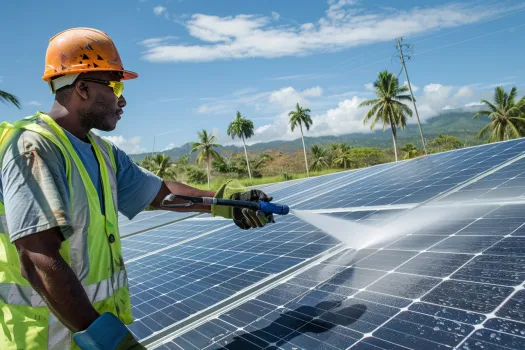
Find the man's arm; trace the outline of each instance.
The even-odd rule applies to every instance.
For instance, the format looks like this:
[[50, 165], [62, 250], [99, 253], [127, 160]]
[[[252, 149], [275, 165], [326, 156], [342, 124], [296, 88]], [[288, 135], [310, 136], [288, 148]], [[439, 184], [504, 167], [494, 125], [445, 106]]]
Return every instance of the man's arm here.
[[58, 228], [53, 228], [48, 230], [20, 238], [14, 242], [19, 252], [22, 275], [31, 285], [62, 324], [74, 332], [86, 329], [99, 315], [90, 302], [80, 282], [69, 266], [64, 260], [59, 252], [63, 236]]
[[[161, 208], [161, 204], [165, 197], [170, 194], [173, 193], [181, 195], [201, 197], [214, 197], [216, 191], [206, 191], [197, 189], [178, 182], [163, 181], [160, 189], [157, 195], [150, 205], [156, 209], [168, 209], [173, 211], [184, 212], [201, 212], [210, 213], [210, 205], [195, 204], [189, 207], [165, 208]], [[176, 200], [170, 203], [176, 204], [180, 204], [187, 203], [187, 201], [183, 200]]]

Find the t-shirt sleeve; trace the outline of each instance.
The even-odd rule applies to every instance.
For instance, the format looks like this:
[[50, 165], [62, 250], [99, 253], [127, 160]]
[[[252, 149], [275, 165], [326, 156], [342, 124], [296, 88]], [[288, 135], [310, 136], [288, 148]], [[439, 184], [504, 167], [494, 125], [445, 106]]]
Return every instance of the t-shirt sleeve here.
[[50, 141], [38, 134], [30, 131], [19, 131], [10, 142], [6, 149], [2, 164], [1, 177], [6, 219], [11, 242], [24, 237], [55, 227], [60, 228], [64, 239], [69, 238], [73, 232], [69, 214], [69, 192], [64, 161], [60, 149]]
[[117, 166], [118, 205], [118, 210], [130, 220], [147, 207], [156, 197], [161, 187], [163, 180], [149, 171], [137, 165], [126, 153], [116, 146], [113, 145]]

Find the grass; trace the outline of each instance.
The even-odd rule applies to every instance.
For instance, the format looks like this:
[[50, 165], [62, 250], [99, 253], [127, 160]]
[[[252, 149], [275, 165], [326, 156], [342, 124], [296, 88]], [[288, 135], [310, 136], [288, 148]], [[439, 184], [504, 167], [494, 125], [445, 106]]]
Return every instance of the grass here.
[[[259, 178], [253, 178], [251, 182], [249, 178], [245, 178], [237, 179], [242, 185], [247, 186], [254, 186], [274, 183], [299, 179], [306, 178], [306, 172], [304, 173], [300, 173], [290, 174], [286, 176], [281, 175], [271, 176], [266, 176]], [[210, 184], [210, 190], [216, 190], [225, 182], [232, 179], [225, 177], [220, 176], [218, 177], [212, 177]], [[310, 177], [311, 177], [329, 174], [344, 171], [343, 169], [325, 169], [320, 171], [310, 171]], [[201, 184], [188, 183], [189, 186], [195, 187], [204, 190], [208, 189], [207, 183]]]

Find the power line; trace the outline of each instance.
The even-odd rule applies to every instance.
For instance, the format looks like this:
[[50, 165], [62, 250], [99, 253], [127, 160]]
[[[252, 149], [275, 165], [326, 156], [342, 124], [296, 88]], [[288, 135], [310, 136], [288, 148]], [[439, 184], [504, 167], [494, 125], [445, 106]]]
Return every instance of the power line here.
[[[488, 36], [506, 31], [515, 29], [520, 28], [525, 26], [524, 22], [523, 24], [495, 31], [478, 36], [466, 39], [449, 44], [438, 47], [421, 52], [412, 54], [414, 56], [424, 54], [430, 52], [436, 51], [444, 48], [463, 43], [483, 38]], [[365, 65], [348, 70], [339, 71], [336, 73], [341, 74], [346, 73], [358, 70], [386, 61], [391, 60], [391, 55], [390, 57], [375, 61]]]
[[[401, 61], [403, 69], [404, 69], [409, 89], [411, 95], [414, 108], [416, 115], [422, 143], [425, 154], [426, 155], [428, 154], [427, 151], [425, 142], [422, 129], [418, 112], [414, 95], [412, 89], [405, 63], [405, 56], [403, 52], [403, 47], [410, 49], [412, 45], [401, 44], [402, 38], [396, 39], [397, 47], [399, 53], [399, 57]], [[406, 56], [410, 59], [410, 55]]]
[[459, 41], [449, 44], [445, 45], [432, 49], [418, 53], [413, 54], [414, 56], [416, 55], [420, 55], [426, 53], [435, 51], [444, 48], [463, 43], [482, 38], [495, 34], [510, 30], [516, 29], [525, 26], [525, 23], [519, 25], [492, 32], [486, 34], [471, 38]]
[[[518, 13], [525, 11], [525, 7], [523, 9], [515, 11], [510, 12], [506, 14], [488, 19], [484, 21], [473, 24], [469, 26], [462, 27], [455, 30], [431, 37], [425, 38], [414, 42], [414, 44], [418, 44], [419, 43], [449, 35], [460, 31], [474, 27], [494, 21], [500, 19], [517, 14]], [[494, 7], [503, 5], [503, 3], [508, 2], [508, 0], [498, 4], [492, 6], [486, 9], [488, 10]]]

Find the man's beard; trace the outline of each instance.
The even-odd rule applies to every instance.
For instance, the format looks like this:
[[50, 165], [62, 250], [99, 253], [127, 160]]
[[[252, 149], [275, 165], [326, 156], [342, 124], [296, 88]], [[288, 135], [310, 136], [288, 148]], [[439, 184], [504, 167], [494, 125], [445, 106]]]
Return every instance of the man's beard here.
[[97, 129], [103, 131], [111, 131], [116, 127], [110, 123], [110, 119], [115, 116], [116, 112], [114, 108], [109, 107], [109, 104], [102, 97], [98, 96], [93, 104], [88, 108], [84, 108], [79, 111], [80, 121], [82, 125], [86, 130]]

